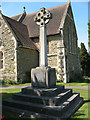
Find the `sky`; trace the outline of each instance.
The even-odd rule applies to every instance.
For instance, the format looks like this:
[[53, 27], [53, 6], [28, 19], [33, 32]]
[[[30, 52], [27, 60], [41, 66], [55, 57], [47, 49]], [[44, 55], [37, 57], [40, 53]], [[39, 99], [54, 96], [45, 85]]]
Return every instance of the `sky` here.
[[[87, 26], [88, 22], [88, 17], [90, 20], [90, 14], [88, 13], [88, 9], [90, 12], [90, 7], [87, 6], [90, 6], [90, 1], [88, 5], [88, 2], [71, 2], [72, 9], [74, 17], [74, 19], [76, 27], [78, 38], [78, 45], [80, 48], [80, 44], [82, 41], [85, 45], [87, 50], [88, 50], [88, 24]], [[3, 2], [1, 3], [2, 9], [2, 13], [5, 15], [10, 17], [13, 16], [20, 14], [23, 12], [23, 8], [25, 5], [26, 9], [27, 14], [35, 12], [40, 10], [40, 8], [45, 7], [46, 9], [52, 7], [58, 6], [59, 5], [67, 3], [65, 2], [57, 2], [53, 1], [55, 2]]]

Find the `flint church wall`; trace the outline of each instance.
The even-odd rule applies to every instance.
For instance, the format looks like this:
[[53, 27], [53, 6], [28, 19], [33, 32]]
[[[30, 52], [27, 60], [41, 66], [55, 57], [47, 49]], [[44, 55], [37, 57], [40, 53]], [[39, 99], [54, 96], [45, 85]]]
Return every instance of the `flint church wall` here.
[[1, 34], [0, 34], [2, 45], [1, 44], [0, 48], [3, 48], [1, 49], [0, 50], [3, 54], [2, 59], [3, 59], [2, 62], [2, 68], [0, 70], [0, 80], [16, 80], [17, 79], [16, 76], [16, 68], [15, 63], [16, 65], [15, 50], [15, 39], [10, 29], [0, 14], [1, 27], [0, 28], [1, 32], [0, 30]]
[[[52, 36], [47, 36], [47, 50], [48, 62], [48, 66], [53, 67], [51, 68], [56, 68], [57, 70], [57, 51], [58, 53], [57, 47], [57, 43], [60, 42], [61, 42], [60, 37], [60, 35], [50, 35]], [[39, 42], [38, 38], [36, 38], [32, 40], [37, 44], [38, 48], [39, 46]]]
[[68, 82], [73, 80], [77, 78], [76, 77], [80, 76], [81, 74], [80, 65], [80, 61], [78, 49], [78, 41], [77, 34], [75, 30], [74, 20], [73, 19], [70, 8], [69, 9], [68, 14], [67, 14], [64, 26], [64, 32], [63, 30], [64, 34], [63, 32], [64, 36], [64, 42], [66, 54], [65, 53], [66, 59], [66, 68], [67, 74], [66, 72], [67, 76], [67, 80]]
[[30, 81], [31, 79], [30, 75], [31, 77], [31, 69], [37, 67], [39, 63], [39, 61], [38, 52], [35, 50], [27, 48], [21, 47], [19, 47], [17, 53], [17, 66], [18, 64], [17, 69], [17, 74], [18, 78], [17, 78], [19, 82], [19, 80], [26, 81]]

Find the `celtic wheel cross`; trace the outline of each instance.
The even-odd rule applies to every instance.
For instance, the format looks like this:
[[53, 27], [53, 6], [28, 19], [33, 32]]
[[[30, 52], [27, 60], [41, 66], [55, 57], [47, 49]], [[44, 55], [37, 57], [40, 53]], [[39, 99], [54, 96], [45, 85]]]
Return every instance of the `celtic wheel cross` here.
[[51, 13], [44, 8], [40, 8], [40, 10], [36, 15], [34, 18], [34, 22], [35, 21], [37, 25], [40, 25], [40, 35], [39, 39], [40, 45], [40, 52], [39, 65], [42, 66], [48, 66], [47, 59], [47, 45], [46, 32], [46, 25], [49, 21], [51, 18]]
[[34, 19], [34, 20], [38, 25], [42, 26], [48, 23], [50, 18], [51, 18], [51, 13], [44, 8], [40, 8], [40, 10], [36, 15]]

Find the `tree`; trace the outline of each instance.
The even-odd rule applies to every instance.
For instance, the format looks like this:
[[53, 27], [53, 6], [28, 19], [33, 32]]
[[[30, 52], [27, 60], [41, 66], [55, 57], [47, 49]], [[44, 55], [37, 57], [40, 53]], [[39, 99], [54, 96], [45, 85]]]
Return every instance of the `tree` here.
[[86, 76], [87, 75], [88, 75], [89, 66], [90, 64], [89, 65], [90, 61], [90, 57], [85, 47], [84, 43], [81, 43], [80, 56], [81, 64], [81, 68], [82, 74]]
[[89, 19], [88, 26], [88, 45], [90, 49], [90, 21]]

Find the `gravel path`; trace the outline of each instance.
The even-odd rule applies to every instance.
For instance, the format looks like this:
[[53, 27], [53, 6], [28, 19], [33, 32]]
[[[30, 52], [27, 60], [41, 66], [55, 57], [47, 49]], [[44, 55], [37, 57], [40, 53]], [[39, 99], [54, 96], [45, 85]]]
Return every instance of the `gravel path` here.
[[90, 87], [86, 86], [65, 86], [65, 88], [72, 88], [83, 89], [90, 89]]
[[[0, 89], [10, 89], [19, 88], [23, 88], [28, 86], [3, 86], [4, 87], [0, 86]], [[89, 87], [87, 86], [65, 86], [65, 88], [71, 88], [84, 89], [90, 89], [90, 85]], [[31, 85], [27, 85], [29, 86]]]

